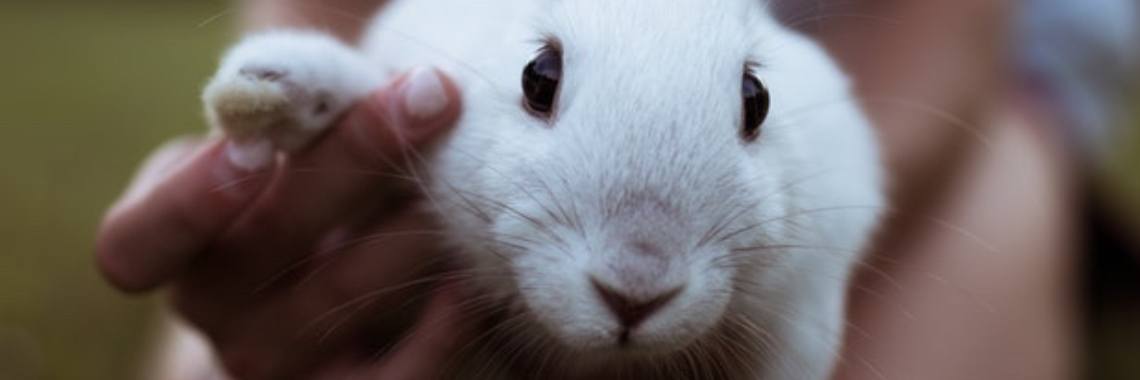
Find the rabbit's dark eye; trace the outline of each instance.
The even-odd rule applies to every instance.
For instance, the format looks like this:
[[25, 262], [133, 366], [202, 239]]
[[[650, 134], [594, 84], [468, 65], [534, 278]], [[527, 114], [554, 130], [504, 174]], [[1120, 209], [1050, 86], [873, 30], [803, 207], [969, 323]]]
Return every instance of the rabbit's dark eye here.
[[524, 69], [522, 79], [522, 85], [525, 98], [525, 103], [528, 109], [537, 114], [545, 117], [550, 115], [553, 110], [562, 74], [562, 58], [560, 53], [553, 49], [543, 49], [536, 58], [531, 61]]
[[743, 116], [742, 137], [747, 141], [753, 141], [759, 136], [762, 125], [768, 115], [770, 103], [769, 93], [763, 83], [752, 74], [746, 73], [743, 79], [742, 95], [743, 103]]

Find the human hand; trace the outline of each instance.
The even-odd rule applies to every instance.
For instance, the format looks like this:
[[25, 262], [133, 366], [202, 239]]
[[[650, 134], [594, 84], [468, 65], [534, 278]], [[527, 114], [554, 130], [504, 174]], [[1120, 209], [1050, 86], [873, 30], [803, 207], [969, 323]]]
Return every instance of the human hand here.
[[[452, 124], [460, 111], [457, 88], [434, 70], [419, 70], [398, 79], [355, 107], [309, 149], [277, 161], [274, 152], [239, 147], [222, 138], [180, 141], [163, 148], [149, 160], [125, 195], [108, 211], [97, 238], [98, 265], [110, 282], [126, 292], [143, 292], [171, 284], [176, 311], [210, 338], [225, 369], [239, 379], [314, 377], [358, 373], [381, 378], [422, 378], [437, 366], [462, 330], [455, 319], [454, 290], [436, 292], [431, 300], [420, 300], [434, 285], [428, 274], [439, 268], [438, 235], [429, 216], [413, 206], [418, 195], [406, 163]], [[427, 302], [416, 328], [412, 327], [417, 304]], [[377, 353], [399, 343], [395, 350], [377, 360]]]

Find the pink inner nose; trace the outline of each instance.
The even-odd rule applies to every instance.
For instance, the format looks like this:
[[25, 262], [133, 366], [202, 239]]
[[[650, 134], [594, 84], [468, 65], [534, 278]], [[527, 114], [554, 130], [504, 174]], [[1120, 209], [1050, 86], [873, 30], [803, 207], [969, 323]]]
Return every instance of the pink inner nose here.
[[599, 281], [591, 277], [591, 283], [608, 308], [620, 322], [624, 328], [628, 330], [634, 328], [656, 312], [660, 310], [677, 296], [684, 287], [680, 287], [649, 297], [633, 297]]

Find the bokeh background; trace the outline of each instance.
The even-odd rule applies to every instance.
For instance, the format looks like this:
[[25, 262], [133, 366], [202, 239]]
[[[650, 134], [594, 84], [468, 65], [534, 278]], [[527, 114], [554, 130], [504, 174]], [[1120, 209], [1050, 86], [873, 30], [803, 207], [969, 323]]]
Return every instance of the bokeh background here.
[[[141, 159], [154, 147], [173, 136], [204, 131], [197, 94], [227, 42], [234, 36], [234, 21], [227, 2], [215, 0], [87, 0], [65, 1], [1, 0], [0, 5], [0, 379], [135, 379], [155, 325], [158, 296], [130, 297], [116, 293], [103, 283], [93, 266], [92, 244], [94, 231], [104, 209], [118, 195]], [[1140, 117], [1140, 97], [1132, 97], [1132, 119], [1123, 122], [1100, 164], [1089, 167], [1089, 247], [1085, 254], [1087, 375], [1099, 379], [1140, 379], [1140, 273], [1135, 248], [1140, 241]]]
[[104, 284], [93, 267], [92, 236], [103, 211], [122, 189], [141, 159], [159, 143], [176, 135], [204, 131], [197, 94], [233, 32], [233, 17], [206, 22], [227, 9], [224, 1], [120, 0], [38, 1], [4, 0], [0, 2], [0, 379], [130, 379], [136, 377], [136, 367], [154, 323], [155, 297], [134, 298], [120, 295]]

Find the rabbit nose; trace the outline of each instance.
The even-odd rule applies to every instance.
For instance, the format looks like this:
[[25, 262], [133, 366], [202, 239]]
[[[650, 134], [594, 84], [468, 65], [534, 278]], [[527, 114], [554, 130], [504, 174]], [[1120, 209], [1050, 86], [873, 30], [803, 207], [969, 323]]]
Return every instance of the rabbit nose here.
[[617, 290], [612, 286], [603, 283], [591, 277], [591, 283], [612, 314], [616, 317], [625, 329], [632, 329], [669, 303], [680, 293], [683, 287], [678, 287], [671, 290], [647, 297], [635, 297]]

